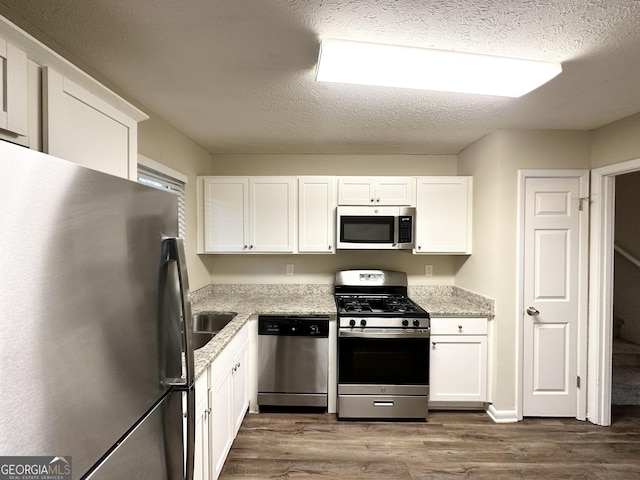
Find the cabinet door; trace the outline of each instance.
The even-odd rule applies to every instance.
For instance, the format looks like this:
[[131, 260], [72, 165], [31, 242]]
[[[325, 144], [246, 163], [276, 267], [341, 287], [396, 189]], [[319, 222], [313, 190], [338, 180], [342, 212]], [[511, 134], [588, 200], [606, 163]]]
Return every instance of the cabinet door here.
[[479, 335], [431, 335], [430, 375], [430, 401], [463, 401], [484, 402], [487, 398], [487, 337]]
[[248, 383], [248, 342], [245, 342], [234, 360], [233, 367], [233, 414], [232, 416], [234, 425], [233, 428], [233, 436], [235, 437], [241, 425], [247, 410], [249, 402]]
[[28, 132], [28, 108], [27, 93], [28, 89], [27, 58], [25, 53], [4, 40], [0, 38], [0, 128], [16, 135], [25, 136]]
[[44, 94], [43, 123], [44, 149], [46, 153], [107, 173], [134, 180], [137, 178], [137, 121], [50, 68], [43, 68], [43, 88]]
[[210, 427], [209, 422], [209, 401], [208, 374], [206, 373], [197, 378], [195, 385], [196, 405], [195, 447], [194, 466], [194, 480], [209, 480], [209, 431]]
[[374, 182], [375, 198], [375, 204], [384, 205], [414, 205], [414, 189], [415, 179], [412, 177], [377, 177]]
[[215, 479], [219, 476], [234, 438], [232, 419], [230, 414], [232, 406], [232, 376], [230, 370], [227, 370], [217, 378], [210, 391], [210, 403], [211, 413], [209, 418], [210, 424], [210, 457], [212, 473], [211, 477]]
[[338, 179], [338, 205], [372, 205], [375, 201], [375, 196], [374, 183], [372, 177], [343, 177]]
[[335, 177], [310, 176], [310, 177], [298, 177], [298, 196], [299, 200], [298, 229], [299, 240], [298, 245], [298, 251], [302, 253], [335, 253], [335, 210], [336, 206]]
[[251, 177], [249, 181], [250, 191], [250, 233], [249, 252], [293, 252], [295, 248], [294, 242], [295, 236], [295, 207], [296, 203], [295, 190], [295, 185], [293, 177]]
[[204, 252], [242, 252], [248, 250], [249, 232], [249, 182], [247, 177], [208, 177], [203, 179], [204, 213]]
[[416, 222], [416, 239], [414, 253], [425, 253], [432, 254], [436, 253], [471, 254], [472, 188], [472, 177], [421, 177], [417, 179], [416, 204], [417, 215]]

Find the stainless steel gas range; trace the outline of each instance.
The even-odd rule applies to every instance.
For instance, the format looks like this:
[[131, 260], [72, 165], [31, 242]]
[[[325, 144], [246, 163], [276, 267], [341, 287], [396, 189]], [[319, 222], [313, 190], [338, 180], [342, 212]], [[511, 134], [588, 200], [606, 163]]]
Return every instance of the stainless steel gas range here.
[[337, 413], [339, 418], [363, 418], [426, 419], [428, 411], [430, 318], [427, 312], [408, 298], [407, 273], [381, 270], [349, 270], [336, 273], [335, 296], [338, 313], [338, 390]]

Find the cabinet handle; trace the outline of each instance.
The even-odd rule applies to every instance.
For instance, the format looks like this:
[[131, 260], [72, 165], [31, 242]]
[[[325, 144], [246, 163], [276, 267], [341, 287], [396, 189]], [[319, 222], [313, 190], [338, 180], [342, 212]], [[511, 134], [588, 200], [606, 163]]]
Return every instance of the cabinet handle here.
[[248, 247], [249, 246], [245, 245], [244, 244], [243, 249], [247, 249]]
[[418, 249], [418, 250], [422, 250], [420, 249], [422, 248], [419, 244]]
[[373, 203], [375, 201], [374, 198], [372, 198], [369, 200]]
[[462, 325], [458, 325], [458, 328], [460, 332], [462, 332], [463, 326]]
[[328, 250], [331, 250], [331, 245], [329, 245], [328, 248]]
[[432, 341], [432, 345], [435, 349], [437, 343], [434, 341], [433, 343]]
[[380, 198], [377, 198], [376, 201], [377, 202], [379, 203], [380, 202]]
[[249, 248], [252, 249], [253, 249], [253, 245], [250, 245]]

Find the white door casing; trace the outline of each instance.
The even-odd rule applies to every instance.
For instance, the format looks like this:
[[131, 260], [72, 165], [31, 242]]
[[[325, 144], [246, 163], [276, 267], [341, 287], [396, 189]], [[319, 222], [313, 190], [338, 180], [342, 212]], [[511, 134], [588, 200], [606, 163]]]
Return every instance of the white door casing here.
[[586, 389], [578, 389], [578, 377], [584, 377], [586, 372], [586, 339], [588, 204], [588, 172], [580, 171], [522, 171], [520, 177], [521, 221], [520, 291], [518, 306], [521, 330], [522, 374], [520, 416], [545, 416], [586, 418]]
[[615, 176], [640, 170], [640, 158], [594, 169], [591, 173], [592, 201], [590, 258], [589, 263], [589, 286], [590, 290], [589, 309], [589, 339], [588, 407], [587, 418], [595, 424], [606, 426], [611, 424], [611, 385], [613, 322], [613, 295], [615, 207]]

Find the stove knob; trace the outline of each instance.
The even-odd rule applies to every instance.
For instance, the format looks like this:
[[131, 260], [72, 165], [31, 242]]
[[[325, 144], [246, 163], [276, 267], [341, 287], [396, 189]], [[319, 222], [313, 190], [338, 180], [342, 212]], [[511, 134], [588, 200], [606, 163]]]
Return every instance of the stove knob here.
[[349, 324], [352, 328], [353, 327], [356, 325], [356, 321], [353, 319], [352, 318], [349, 322]]
[[406, 327], [409, 325], [409, 321], [407, 319], [403, 319], [405, 320], [402, 320], [402, 324], [405, 328]]
[[365, 327], [367, 323], [365, 319], [363, 319], [360, 321], [360, 325], [363, 327]]
[[413, 324], [415, 327], [419, 327], [420, 325], [420, 321], [417, 319], [415, 319], [413, 320]]

